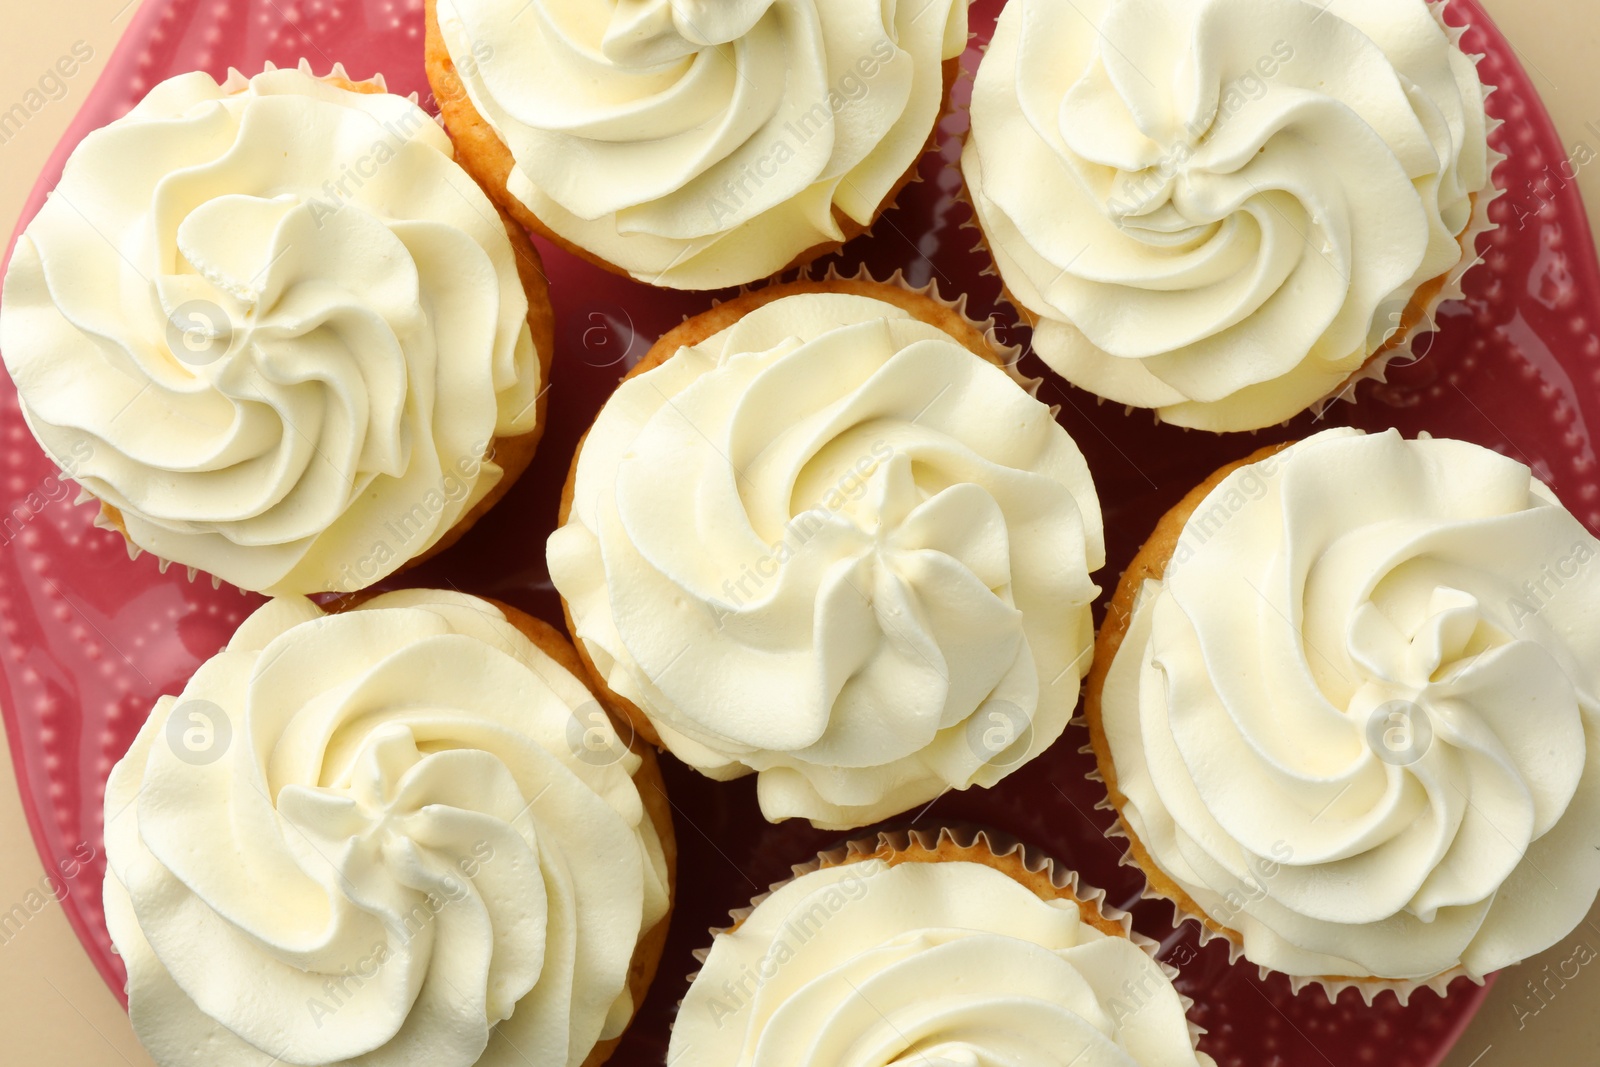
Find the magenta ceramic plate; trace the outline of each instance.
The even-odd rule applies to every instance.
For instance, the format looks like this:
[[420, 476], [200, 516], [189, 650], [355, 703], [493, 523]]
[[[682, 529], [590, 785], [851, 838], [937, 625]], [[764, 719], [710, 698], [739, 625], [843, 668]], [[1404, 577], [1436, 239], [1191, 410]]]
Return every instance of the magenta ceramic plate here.
[[[10, 382], [0, 382], [0, 632], [0, 700], [28, 816], [47, 869], [58, 872], [63, 906], [92, 959], [119, 994], [124, 975], [107, 937], [100, 901], [103, 783], [158, 694], [176, 692], [196, 666], [219, 648], [258, 599], [126, 556], [120, 537], [97, 529], [27, 434]], [[1526, 461], [1592, 529], [1600, 529], [1600, 493], [1593, 436], [1600, 428], [1600, 281], [1587, 221], [1561, 142], [1511, 48], [1472, 0], [1451, 0], [1448, 19], [1470, 25], [1462, 45], [1483, 60], [1506, 163], [1498, 172], [1497, 231], [1484, 240], [1463, 301], [1445, 306], [1425, 358], [1361, 389], [1359, 405], [1337, 404], [1323, 421], [1466, 438]], [[1137, 929], [1163, 942], [1163, 957], [1183, 968], [1180, 987], [1197, 1001], [1193, 1018], [1210, 1031], [1201, 1044], [1224, 1067], [1434, 1067], [1481, 1003], [1484, 990], [1459, 981], [1444, 999], [1424, 989], [1405, 1008], [1387, 994], [1369, 1008], [1351, 991], [1333, 1005], [1316, 989], [1292, 996], [1285, 981], [1229, 965], [1221, 944], [1198, 948], [1192, 924], [1174, 932], [1169, 905], [1139, 901], [1141, 875], [1123, 866], [1080, 747], [1087, 737], [1078, 726], [1048, 753], [991, 790], [946, 795], [916, 817], [915, 826], [973, 822], [1002, 829], [1048, 851], [1134, 912]], [[445, 585], [500, 598], [560, 624], [559, 605], [546, 576], [542, 550], [575, 442], [619, 376], [663, 330], [710, 305], [711, 294], [667, 294], [612, 276], [543, 245], [559, 325], [550, 422], [535, 468], [455, 549], [405, 577], [405, 584]], [[422, 0], [148, 0], [38, 183], [23, 220], [31, 219], [82, 135], [127, 111], [157, 80], [198, 67], [216, 75], [308, 59], [320, 74], [341, 61], [356, 78], [382, 71], [392, 89], [429, 96], [422, 69]], [[682, 876], [674, 931], [653, 992], [613, 1062], [623, 1067], [662, 1063], [672, 1014], [708, 928], [837, 837], [799, 826], [768, 826], [757, 817], [753, 783], [713, 784], [665, 760], [676, 811]], [[1111, 558], [1099, 581], [1108, 589], [1160, 514], [1210, 471], [1263, 445], [1317, 429], [1309, 416], [1269, 433], [1217, 437], [1153, 425], [1149, 414], [1128, 415], [1050, 377], [1030, 355], [1027, 370], [1047, 376], [1041, 392], [1086, 452], [1104, 504]], [[897, 209], [837, 258], [847, 272], [864, 263], [880, 278], [899, 268], [916, 285], [934, 279], [946, 295], [967, 292], [973, 315], [998, 314], [1009, 342], [1027, 343], [974, 246], [955, 162], [966, 117], [957, 112]], [[1001, 5], [977, 0], [969, 71]]]

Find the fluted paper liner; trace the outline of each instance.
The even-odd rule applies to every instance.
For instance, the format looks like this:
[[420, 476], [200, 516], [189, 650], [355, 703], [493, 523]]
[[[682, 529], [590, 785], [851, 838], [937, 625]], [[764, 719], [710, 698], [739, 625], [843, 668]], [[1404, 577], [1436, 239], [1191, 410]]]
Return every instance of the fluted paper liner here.
[[[1083, 710], [1070, 725], [1084, 728], [1091, 738], [1078, 752], [1094, 757], [1095, 765], [1085, 776], [1105, 790], [1095, 809], [1114, 813], [1116, 819], [1104, 835], [1126, 841], [1118, 864], [1138, 869], [1146, 878], [1141, 898], [1168, 901], [1174, 908], [1173, 928], [1190, 919], [1199, 924], [1201, 946], [1221, 937], [1229, 944], [1229, 962], [1236, 965], [1244, 954], [1242, 935], [1215, 920], [1152, 860], [1119, 809], [1119, 800], [1125, 800], [1115, 786], [1115, 766], [1108, 745], [1102, 750], [1095, 740], [1104, 741], [1100, 706], [1106, 674], [1121, 645], [1138, 593], [1146, 581], [1160, 578], [1189, 516], [1223, 478], [1239, 468], [1262, 460], [1290, 445], [1272, 445], [1217, 470], [1164, 515], [1119, 580], [1096, 639], [1094, 666], [1085, 683]], [[1286, 974], [1294, 994], [1313, 984], [1321, 986], [1331, 1003], [1347, 988], [1356, 988], [1369, 1006], [1384, 989], [1393, 992], [1404, 1006], [1413, 992], [1424, 985], [1443, 997], [1450, 982], [1464, 976], [1481, 985], [1485, 979], [1458, 967], [1430, 978], [1413, 980], [1363, 976], [1301, 976]], [[1275, 971], [1258, 963], [1259, 975], [1264, 979]]]
[[[556, 233], [529, 207], [508, 191], [506, 178], [516, 161], [501, 135], [481, 116], [465, 89], [439, 27], [436, 0], [424, 0], [424, 48], [425, 74], [441, 109], [440, 120], [455, 141], [464, 166], [496, 204], [532, 232], [574, 256], [608, 272], [657, 288], [688, 293], [713, 291], [717, 287], [683, 288], [662, 283], [660, 278], [676, 261], [650, 279], [641, 277]], [[843, 239], [825, 240], [798, 253], [782, 267], [750, 282], [777, 277], [834, 253], [864, 234], [870, 234], [875, 224], [898, 204], [898, 198], [907, 187], [919, 181], [922, 158], [938, 148], [940, 127], [947, 116], [955, 112], [954, 91], [964, 73], [959, 55], [941, 61], [942, 93], [939, 109], [920, 150], [886, 193], [866, 223], [858, 222], [836, 204], [830, 205], [833, 220]]]
[[[971, 330], [980, 335], [993, 354], [992, 360], [1004, 369], [1008, 375], [1036, 399], [1044, 379], [1025, 376], [1018, 367], [1026, 351], [1024, 346], [1007, 344], [999, 337], [1004, 325], [994, 313], [981, 320], [973, 318], [969, 312], [969, 297], [964, 291], [948, 299], [940, 291], [936, 280], [931, 278], [921, 286], [913, 285], [905, 276], [903, 269], [898, 268], [885, 279], [876, 279], [865, 264], [859, 265], [855, 273], [850, 275], [842, 274], [835, 263], [829, 263], [819, 275], [812, 266], [802, 268], [794, 278], [776, 277], [768, 281], [740, 287], [740, 297], [760, 291], [766, 287], [798, 282], [866, 284], [890, 287], [930, 300], [960, 318]], [[723, 301], [714, 301], [713, 306], [719, 306]]]
[[[1443, 998], [1447, 994], [1449, 985], [1458, 978], [1466, 977], [1479, 986], [1485, 984], [1485, 979], [1458, 967], [1431, 978], [1416, 980], [1319, 976], [1284, 975], [1295, 995], [1312, 985], [1321, 987], [1330, 1003], [1336, 1003], [1340, 994], [1346, 989], [1355, 988], [1369, 1007], [1383, 991], [1393, 992], [1402, 1006], [1407, 1005], [1412, 994], [1424, 986]], [[1199, 931], [1199, 942], [1202, 947], [1214, 940], [1222, 940], [1228, 945], [1230, 964], [1237, 965], [1244, 956], [1241, 936], [1230, 930], [1222, 929], [1203, 911], [1190, 908], [1187, 903], [1156, 889], [1131, 851], [1131, 845], [1136, 840], [1127, 829], [1118, 810], [1107, 797], [1095, 804], [1096, 810], [1115, 812], [1118, 818], [1104, 834], [1109, 839], [1121, 839], [1129, 843], [1119, 860], [1119, 865], [1137, 869], [1147, 877], [1140, 899], [1166, 901], [1174, 906], [1172, 925], [1176, 930], [1186, 921], [1195, 921]], [[1256, 965], [1259, 979], [1265, 980], [1277, 972], [1264, 965]], [[1104, 782], [1097, 769], [1088, 773], [1085, 778], [1098, 783]], [[1080, 753], [1093, 754], [1093, 746], [1084, 745]], [[1074, 723], [1081, 725], [1083, 720], [1079, 718]]]
[[[1495, 133], [1505, 124], [1503, 119], [1486, 116], [1487, 162], [1487, 185], [1473, 195], [1473, 211], [1467, 226], [1458, 237], [1462, 252], [1461, 260], [1444, 276], [1438, 291], [1417, 310], [1408, 304], [1395, 336], [1335, 390], [1313, 404], [1309, 410], [1320, 418], [1335, 401], [1355, 402], [1357, 386], [1364, 381], [1387, 382], [1387, 369], [1398, 360], [1403, 367], [1424, 357], [1413, 350], [1417, 342], [1438, 329], [1437, 310], [1445, 302], [1464, 298], [1463, 279], [1472, 268], [1484, 259], [1478, 248], [1479, 238], [1498, 228], [1489, 218], [1489, 206], [1506, 192], [1494, 182], [1494, 171], [1509, 157], [1492, 146]], [[1457, 49], [1467, 26], [1454, 27], [1445, 22], [1443, 13], [1448, 0], [1439, 0], [1428, 4], [1430, 12]], [[1479, 54], [1467, 57], [1476, 65], [1480, 65], [1485, 55]], [[1485, 83], [1485, 101], [1496, 88]]]
[[[820, 870], [875, 859], [885, 860], [892, 865], [904, 862], [975, 862], [1003, 872], [1044, 899], [1070, 900], [1079, 906], [1084, 921], [1107, 935], [1124, 937], [1148, 955], [1170, 982], [1178, 977], [1180, 971], [1159, 958], [1160, 943], [1133, 930], [1131, 914], [1110, 905], [1103, 890], [1083, 885], [1077, 872], [1061, 865], [1037, 849], [1031, 849], [1009, 835], [995, 830], [943, 827], [937, 830], [884, 831], [817, 854], [812, 861], [791, 865], [792, 877], [775, 883], [746, 906], [730, 910], [731, 925], [708, 930], [713, 938], [736, 931], [758, 906], [778, 890], [799, 879]], [[1206, 1031], [1191, 1020], [1187, 1023], [1193, 1048]], [[694, 958], [703, 965], [711, 951], [709, 946], [693, 951]], [[1179, 992], [1179, 1000], [1187, 1017], [1195, 1001]], [[700, 975], [698, 970], [689, 974], [690, 984]]]
[[[1320, 419], [1335, 401], [1357, 402], [1357, 388], [1362, 381], [1387, 382], [1387, 368], [1399, 360], [1402, 367], [1423, 358], [1415, 353], [1414, 346], [1423, 337], [1438, 330], [1437, 311], [1447, 301], [1463, 299], [1463, 277], [1484, 258], [1478, 250], [1479, 238], [1498, 228], [1489, 218], [1489, 206], [1506, 192], [1494, 182], [1494, 172], [1508, 156], [1488, 143], [1485, 187], [1472, 195], [1473, 211], [1463, 232], [1456, 237], [1462, 253], [1456, 265], [1441, 277], [1422, 284], [1402, 311], [1395, 330], [1378, 350], [1369, 354], [1365, 362], [1338, 386], [1305, 408]], [[980, 274], [1001, 279], [1001, 299], [1015, 310], [1019, 319], [1033, 328], [1038, 319], [1005, 287], [964, 176], [955, 198], [969, 207], [969, 218], [960, 225], [978, 233], [973, 250], [988, 260]], [[1457, 49], [1468, 26], [1450, 26], [1442, 17], [1449, 0], [1429, 0], [1429, 11]], [[1486, 115], [1485, 141], [1491, 142], [1505, 120]], [[1123, 403], [1125, 415], [1138, 410], [1149, 410], [1158, 424], [1162, 422], [1158, 409], [1145, 409]], [[1418, 306], [1415, 297], [1435, 285], [1438, 289]], [[1485, 101], [1496, 89], [1484, 82]], [[1468, 55], [1475, 65], [1480, 65], [1485, 55]], [[1084, 389], [1102, 404], [1108, 399]]]

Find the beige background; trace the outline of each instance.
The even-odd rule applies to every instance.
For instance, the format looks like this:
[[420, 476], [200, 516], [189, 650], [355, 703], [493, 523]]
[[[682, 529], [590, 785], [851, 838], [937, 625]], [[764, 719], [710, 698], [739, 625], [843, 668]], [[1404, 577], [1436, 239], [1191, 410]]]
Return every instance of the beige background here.
[[[16, 1064], [145, 1067], [149, 1064], [117, 1003], [88, 962], [59, 908], [51, 905], [0, 948], [0, 1059]], [[1448, 1061], [1448, 1067], [1506, 1067], [1535, 1064], [1563, 1067], [1600, 1061], [1600, 967], [1582, 964], [1600, 954], [1600, 911], [1594, 911], [1588, 923], [1546, 955], [1504, 974], [1484, 1009]], [[69, 3], [6, 2], [6, 34], [0, 46], [0, 112], [22, 99], [48, 65], [83, 41], [94, 56], [68, 83], [65, 96], [44, 106], [0, 150], [0, 235], [8, 235], [39, 170], [101, 70], [137, 5], [126, 0], [73, 0]], [[1600, 121], [1600, 5], [1549, 0], [1483, 0], [1520, 55], [1571, 146], [1583, 136], [1586, 122]], [[43, 872], [20, 808], [12, 766], [0, 733], [0, 913], [40, 884]], [[1600, 167], [1587, 167], [1578, 177], [1591, 213], [1600, 217]], [[1541, 985], [1541, 997], [1529, 991], [1530, 979]]]

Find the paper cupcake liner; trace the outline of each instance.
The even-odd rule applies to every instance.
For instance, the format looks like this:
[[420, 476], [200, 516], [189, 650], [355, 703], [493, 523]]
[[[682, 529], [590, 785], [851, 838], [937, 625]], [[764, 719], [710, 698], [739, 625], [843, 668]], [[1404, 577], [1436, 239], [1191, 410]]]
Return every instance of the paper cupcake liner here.
[[[1336, 1003], [1342, 991], [1355, 988], [1369, 1007], [1383, 991], [1392, 992], [1402, 1006], [1407, 1005], [1412, 994], [1423, 987], [1442, 997], [1446, 996], [1449, 984], [1464, 976], [1479, 986], [1485, 984], [1485, 977], [1473, 974], [1459, 966], [1430, 978], [1410, 980], [1373, 977], [1299, 976], [1276, 971], [1266, 965], [1254, 964], [1262, 981], [1274, 974], [1283, 974], [1296, 996], [1310, 985], [1320, 987], [1330, 1003]], [[1199, 943], [1203, 947], [1215, 940], [1222, 940], [1228, 947], [1230, 965], [1252, 964], [1245, 956], [1242, 941], [1230, 932], [1219, 931], [1217, 921], [1196, 906], [1159, 890], [1132, 851], [1136, 839], [1127, 826], [1120, 811], [1108, 795], [1095, 804], [1096, 810], [1112, 812], [1116, 819], [1103, 835], [1108, 839], [1120, 839], [1126, 842], [1118, 865], [1138, 870], [1146, 878], [1140, 899], [1167, 902], [1173, 906], [1172, 928], [1178, 929], [1187, 921], [1193, 921], [1199, 929]], [[1104, 778], [1097, 767], [1084, 775], [1090, 781], [1104, 787]], [[1080, 714], [1072, 720], [1072, 725], [1087, 729], [1086, 719]], [[1079, 753], [1096, 757], [1093, 744], [1084, 744]]]
[[[91, 492], [79, 485], [79, 494], [73, 502], [75, 508], [91, 501], [98, 505], [92, 523], [95, 528], [114, 533], [122, 539], [130, 561], [135, 561], [145, 554], [150, 554], [157, 562], [158, 572], [165, 575], [175, 562], [138, 546], [115, 521], [111, 519], [106, 509], [107, 505]], [[214, 590], [219, 589], [224, 584], [222, 579], [216, 575], [205, 572], [194, 566], [183, 565], [187, 579], [192, 585], [203, 572], [208, 577]], [[236, 589], [242, 596], [246, 590]]]
[[[191, 585], [202, 575], [210, 580], [211, 587], [215, 590], [226, 584], [244, 596], [253, 591], [226, 582], [219, 576], [192, 565], [182, 564], [136, 544], [119, 523], [112, 518], [108, 510], [112, 506], [79, 484], [79, 492], [73, 503], [74, 508], [92, 502], [98, 506], [91, 521], [94, 528], [116, 534], [122, 542], [131, 563], [149, 554], [156, 562], [160, 574], [164, 575], [174, 566], [182, 567]], [[392, 571], [377, 578], [359, 589], [344, 590], [335, 588], [313, 592], [308, 595], [318, 599], [329, 597], [336, 599], [371, 591], [372, 587], [385, 580], [408, 571], [431, 558], [440, 542], [435, 542], [435, 546], [411, 557]], [[468, 521], [468, 516], [464, 514], [441, 538], [451, 536], [459, 525]]]
[[[317, 75], [308, 57], [302, 57], [294, 67], [302, 73], [321, 81], [330, 82], [345, 82], [353, 86], [371, 86], [384, 93], [390, 93], [385, 76], [382, 72], [376, 72], [364, 78], [359, 78], [349, 73], [343, 62], [334, 62], [327, 74]], [[414, 90], [404, 98], [421, 108], [421, 103], [419, 92]], [[263, 63], [263, 73], [280, 69], [278, 65], [269, 60]], [[437, 116], [430, 114], [429, 118], [443, 127]], [[230, 67], [229, 72], [230, 80], [238, 71]]]
[[[1494, 136], [1504, 124], [1504, 119], [1486, 115], [1487, 165], [1487, 185], [1475, 194], [1474, 210], [1466, 228], [1458, 238], [1462, 251], [1461, 259], [1446, 275], [1440, 290], [1424, 306], [1415, 323], [1402, 323], [1398, 343], [1369, 357], [1366, 362], [1337, 388], [1313, 404], [1309, 409], [1320, 420], [1335, 401], [1357, 402], [1357, 386], [1366, 381], [1386, 382], [1390, 365], [1408, 366], [1427, 355], [1414, 352], [1416, 342], [1438, 330], [1437, 311], [1443, 303], [1464, 298], [1463, 281], [1466, 274], [1483, 259], [1478, 240], [1499, 227], [1489, 219], [1489, 206], [1507, 192], [1495, 182], [1495, 172], [1509, 156], [1493, 147]], [[1443, 19], [1448, 0], [1438, 0], [1427, 5], [1435, 20], [1457, 49], [1468, 26], [1451, 26]], [[1484, 82], [1485, 102], [1497, 88]], [[1482, 53], [1467, 57], [1477, 66], [1485, 59]]]
[[[1116, 763], [1104, 725], [1104, 689], [1112, 660], [1126, 648], [1124, 643], [1141, 587], [1168, 564], [1182, 524], [1227, 474], [1280, 451], [1288, 445], [1273, 445], [1221, 468], [1201, 482], [1155, 525], [1149, 538], [1119, 580], [1096, 640], [1096, 665], [1086, 686], [1084, 703], [1069, 725], [1082, 729], [1087, 737], [1077, 750], [1091, 759], [1084, 778], [1100, 787], [1094, 808], [1114, 815], [1103, 836], [1127, 842], [1119, 848], [1119, 865], [1136, 869], [1144, 876], [1141, 899], [1166, 901], [1174, 907], [1173, 929], [1192, 919], [1198, 926], [1201, 946], [1219, 938], [1228, 943], [1230, 965], [1239, 965], [1241, 957], [1256, 965], [1263, 979], [1274, 972], [1283, 974], [1296, 994], [1312, 983], [1322, 986], [1330, 1002], [1335, 1002], [1342, 991], [1354, 986], [1369, 1005], [1387, 988], [1403, 1006], [1416, 989], [1426, 985], [1442, 996], [1447, 986], [1457, 977], [1468, 977], [1482, 985], [1483, 979], [1458, 966], [1437, 974], [1416, 979], [1355, 974], [1295, 975], [1263, 965], [1245, 956], [1243, 934], [1228, 926], [1247, 905], [1205, 907], [1185, 885], [1166, 870], [1133, 828], [1123, 809], [1130, 803], [1119, 787]], [[1216, 918], [1226, 910], [1229, 920]]]
[[[1413, 350], [1418, 340], [1438, 330], [1437, 311], [1446, 302], [1464, 298], [1463, 279], [1473, 267], [1484, 260], [1478, 249], [1479, 239], [1499, 227], [1489, 219], [1489, 206], [1507, 191], [1495, 183], [1495, 172], [1508, 157], [1491, 143], [1506, 120], [1486, 115], [1487, 185], [1476, 193], [1473, 211], [1465, 230], [1457, 237], [1463, 254], [1446, 275], [1438, 292], [1427, 301], [1413, 322], [1402, 322], [1398, 342], [1393, 336], [1385, 341], [1392, 346], [1369, 355], [1364, 363], [1337, 387], [1305, 408], [1320, 420], [1335, 401], [1357, 402], [1357, 387], [1364, 381], [1386, 382], [1388, 368], [1397, 362], [1403, 367], [1424, 358]], [[979, 274], [1001, 279], [1000, 300], [1012, 307], [1020, 321], [1033, 326], [1035, 317], [1007, 288], [980, 222], [964, 173], [954, 197], [969, 207], [969, 216], [958, 228], [976, 230], [977, 239], [972, 249], [986, 260]], [[1469, 26], [1451, 26], [1443, 18], [1449, 0], [1429, 0], [1429, 12], [1456, 48]], [[1144, 409], [1123, 403], [1125, 415], [1142, 409], [1151, 411], [1157, 424], [1162, 422], [1158, 409]], [[1476, 67], [1482, 64], [1484, 54], [1468, 55]], [[1497, 87], [1484, 83], [1486, 102]], [[1099, 404], [1111, 402], [1107, 398], [1091, 393]], [[1292, 418], [1279, 423], [1287, 426]]]
[[[888, 853], [901, 853], [917, 848], [932, 852], [947, 844], [963, 852], [981, 853], [997, 860], [1016, 860], [1030, 875], [1043, 875], [1060, 896], [1088, 906], [1098, 918], [1120, 929], [1122, 934], [1155, 962], [1169, 982], [1179, 977], [1179, 970], [1159, 958], [1161, 943], [1133, 930], [1131, 914], [1111, 905], [1104, 890], [1083, 885], [1077, 872], [1057, 863], [1053, 858], [998, 830], [943, 827], [937, 830], [882, 831], [873, 836], [850, 840], [838, 847], [818, 853], [811, 861], [791, 865], [792, 877], [771, 884], [767, 892], [754, 896], [748, 905], [730, 910], [731, 925], [708, 930], [713, 938], [736, 931], [761, 903], [790, 883], [819, 870], [860, 862]], [[1192, 1047], [1197, 1048], [1200, 1037], [1208, 1031], [1188, 1018], [1195, 1002], [1180, 992], [1178, 996], [1185, 1014]], [[703, 965], [712, 949], [708, 947], [694, 950], [693, 957]], [[688, 975], [691, 985], [700, 973], [698, 969]], [[953, 862], [937, 859], [910, 862]]]
[[[920, 286], [915, 286], [905, 278], [903, 269], [898, 268], [885, 279], [879, 279], [862, 263], [852, 275], [840, 272], [836, 263], [827, 263], [825, 270], [809, 265], [765, 280], [740, 287], [738, 295], [742, 296], [774, 286], [801, 281], [824, 283], [839, 281], [883, 285], [926, 298], [958, 316], [977, 333], [981, 334], [1002, 368], [1019, 386], [1036, 398], [1044, 378], [1031, 378], [1020, 372], [1019, 365], [1026, 352], [1026, 346], [1006, 344], [1000, 337], [1005, 324], [994, 313], [983, 319], [974, 319], [969, 312], [969, 297], [964, 291], [952, 299], [942, 295], [934, 278]], [[713, 308], [724, 301], [713, 301]]]
[[[739, 289], [774, 281], [798, 271], [805, 271], [819, 260], [838, 253], [861, 237], [871, 237], [877, 224], [898, 205], [900, 196], [909, 188], [926, 180], [920, 175], [923, 158], [940, 147], [939, 129], [946, 119], [960, 110], [956, 103], [957, 90], [963, 79], [972, 77], [961, 61], [963, 54], [941, 61], [941, 79], [946, 78], [938, 111], [920, 150], [883, 196], [865, 223], [857, 221], [834, 202], [831, 206], [833, 224], [842, 236], [837, 239], [829, 238], [799, 252], [788, 262], [767, 274], [741, 284]], [[714, 287], [682, 288], [659, 281], [677, 261], [646, 279], [557, 233], [529, 207], [508, 191], [503, 179], [490, 180], [471, 167], [465, 167], [495, 203], [513, 215], [525, 227], [579, 259], [608, 272], [660, 289], [688, 294], [716, 291]], [[442, 41], [436, 41], [437, 28], [435, 6], [431, 0], [426, 4], [427, 60], [432, 64], [435, 46], [443, 50]], [[485, 122], [470, 101], [466, 105], [471, 117]], [[437, 121], [449, 132], [450, 126], [442, 108]], [[944, 74], [946, 64], [955, 63], [954, 77]], [[969, 30], [968, 42], [978, 35]]]
[[[98, 506], [91, 521], [94, 528], [116, 534], [121, 539], [130, 563], [148, 554], [156, 561], [159, 574], [165, 575], [173, 566], [183, 567], [188, 583], [193, 584], [201, 576], [208, 578], [214, 591], [226, 584], [241, 595], [247, 595], [252, 591], [227, 583], [219, 576], [192, 565], [182, 564], [144, 548], [135, 543], [122, 527], [108, 515], [108, 505], [93, 493], [79, 485], [79, 495], [73, 501], [74, 508], [93, 501]], [[373, 586], [386, 579], [402, 573], [423, 562], [428, 554], [424, 553], [411, 558], [391, 572], [376, 579], [360, 589], [350, 590], [328, 589], [309, 594], [314, 598], [332, 597], [336, 599], [371, 591]]]
[[[332, 83], [343, 82], [349, 85], [360, 85], [371, 86], [384, 93], [389, 93], [385, 76], [380, 72], [365, 78], [358, 78], [349, 73], [342, 62], [335, 62], [327, 74], [320, 75], [316, 73], [308, 57], [301, 57], [293, 69], [317, 80]], [[246, 75], [237, 68], [230, 66], [220, 87], [227, 92], [239, 92], [247, 88], [250, 76]], [[262, 64], [262, 73], [284, 69], [270, 59]], [[420, 106], [419, 94], [414, 91], [406, 98]]]

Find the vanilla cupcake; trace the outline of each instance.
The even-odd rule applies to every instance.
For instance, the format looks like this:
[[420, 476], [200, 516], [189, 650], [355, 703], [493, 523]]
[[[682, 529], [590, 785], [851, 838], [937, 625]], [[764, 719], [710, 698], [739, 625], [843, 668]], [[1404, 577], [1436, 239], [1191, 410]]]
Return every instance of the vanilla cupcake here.
[[1216, 431], [1251, 430], [1287, 420], [1402, 353], [1415, 331], [1433, 329], [1433, 309], [1476, 259], [1475, 239], [1486, 227], [1495, 154], [1486, 145], [1485, 89], [1455, 30], [1424, 0], [1085, 0], [1080, 4], [1011, 0], [1003, 12], [975, 82], [963, 170], [976, 215], [1011, 299], [1034, 328], [1033, 348], [1061, 376], [1104, 399], [1156, 411], [1168, 423]]
[[1354, 983], [1368, 996], [1387, 986], [1401, 994], [1463, 974], [1477, 979], [1554, 945], [1585, 918], [1600, 882], [1600, 543], [1518, 462], [1466, 442], [1334, 429], [1221, 470], [1166, 516], [1123, 577], [1101, 632], [1085, 708], [1100, 772], [1150, 889], [1231, 942], [1254, 964], [1335, 989]]
[[829, 829], [860, 826], [926, 803], [948, 790], [991, 785], [1061, 736], [1092, 654], [1093, 572], [1104, 560], [1099, 504], [1083, 456], [1049, 411], [1009, 377], [982, 333], [950, 307], [926, 295], [872, 282], [833, 280], [764, 289], [697, 316], [662, 338], [605, 405], [580, 448], [548, 555], [550, 573], [601, 693], [644, 734], [705, 774], [724, 780], [756, 771], [761, 809], [770, 821], [800, 816]]
[[596, 0], [426, 0], [427, 73], [442, 115], [467, 169], [523, 224], [591, 262], [651, 284], [682, 290], [737, 286], [804, 263], [867, 230], [911, 178], [949, 97], [968, 38], [966, 0], [926, 0], [913, 4], [865, 4], [855, 0]]
[[163, 1067], [266, 1067], [270, 1064], [462, 1067], [527, 1064], [595, 1067], [609, 1056], [650, 982], [665, 939], [675, 853], [668, 806], [653, 755], [624, 747], [577, 676], [576, 655], [553, 629], [520, 613], [457, 592], [392, 592], [331, 616], [303, 597], [272, 600], [247, 619], [224, 650], [201, 666], [178, 697], [162, 697], [107, 784], [105, 907], [110, 934], [128, 971], [129, 1018], [149, 1053]]
[[1153, 959], [1154, 942], [1132, 937], [1127, 917], [1103, 905], [1103, 893], [1081, 889], [1074, 875], [1024, 858], [1021, 849], [994, 850], [985, 834], [966, 844], [946, 833], [872, 842], [823, 856], [743, 913], [734, 927], [717, 935], [676, 1017], [667, 1061], [713, 1067], [780, 1064], [790, 1067], [923, 1067], [927, 1065], [1070, 1064], [1134, 1067], [1214, 1067], [1214, 1060], [1194, 1047], [1199, 1032], [1185, 1018], [1189, 1002], [1172, 987], [1173, 972]]
[[451, 543], [501, 496], [529, 462], [541, 432], [552, 317], [536, 252], [454, 161], [448, 137], [415, 102], [335, 74], [318, 80], [304, 66], [218, 82], [200, 72], [158, 84], [129, 114], [83, 139], [54, 192], [19, 240], [4, 283], [0, 344], [28, 424], [48, 454], [104, 505], [104, 523], [123, 531], [131, 547], [206, 572], [241, 588], [275, 594], [358, 590]]

